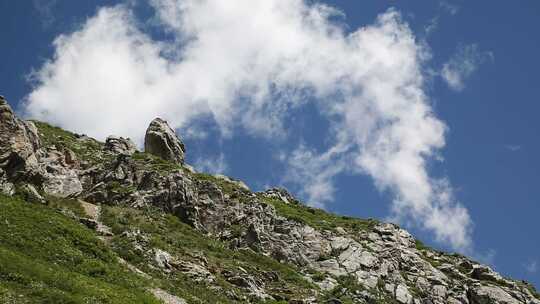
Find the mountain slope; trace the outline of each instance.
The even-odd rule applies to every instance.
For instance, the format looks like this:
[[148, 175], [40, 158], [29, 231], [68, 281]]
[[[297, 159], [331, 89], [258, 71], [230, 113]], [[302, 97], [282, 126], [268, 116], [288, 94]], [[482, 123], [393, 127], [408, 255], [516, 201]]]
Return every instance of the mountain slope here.
[[509, 303], [540, 304], [539, 296], [531, 285], [502, 277], [487, 267], [456, 254], [447, 254], [428, 249], [397, 225], [334, 215], [303, 205], [283, 189], [271, 189], [254, 194], [241, 182], [222, 176], [214, 176], [197, 172], [183, 162], [185, 147], [163, 120], [154, 120], [151, 130], [152, 141], [145, 146], [152, 154], [138, 151], [128, 139], [112, 136], [104, 143], [39, 122], [22, 121], [15, 116], [5, 101], [0, 100], [0, 191], [6, 194], [0, 198], [0, 300], [9, 303], [188, 303]]

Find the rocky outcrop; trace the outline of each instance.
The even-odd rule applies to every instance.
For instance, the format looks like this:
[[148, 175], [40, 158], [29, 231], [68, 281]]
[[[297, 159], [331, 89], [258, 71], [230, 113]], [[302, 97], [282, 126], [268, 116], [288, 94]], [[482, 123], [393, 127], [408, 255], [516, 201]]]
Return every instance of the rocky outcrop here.
[[150, 124], [146, 132], [145, 139], [145, 152], [158, 156], [165, 160], [180, 164], [184, 163], [184, 158], [185, 148], [183, 143], [177, 136], [167, 123], [167, 122], [159, 118], [155, 118]]
[[120, 154], [131, 155], [137, 151], [135, 144], [128, 138], [119, 137], [115, 136], [109, 136], [106, 140], [104, 147], [104, 149], [111, 152], [116, 154]]
[[78, 162], [73, 152], [68, 149], [64, 149], [60, 151], [52, 149], [41, 151], [40, 165], [41, 163], [42, 165], [41, 175], [43, 180], [42, 187], [45, 193], [61, 197], [68, 197], [79, 193], [83, 190], [81, 182], [79, 178]]
[[15, 116], [13, 111], [3, 96], [0, 100], [0, 164], [4, 165], [11, 153], [15, 153], [24, 159], [35, 153], [40, 146], [40, 142], [36, 127], [32, 122], [21, 120]]
[[9, 192], [11, 187], [9, 183], [1, 180], [6, 179], [17, 180], [24, 176], [31, 177], [36, 175], [38, 161], [36, 156], [36, 152], [40, 147], [40, 142], [35, 125], [31, 122], [18, 119], [7, 102], [3, 97], [0, 100], [0, 188], [7, 189], [2, 192]]
[[187, 304], [187, 302], [186, 301], [163, 290], [158, 288], [155, 288], [151, 290], [151, 291], [154, 296], [160, 300], [165, 304]]

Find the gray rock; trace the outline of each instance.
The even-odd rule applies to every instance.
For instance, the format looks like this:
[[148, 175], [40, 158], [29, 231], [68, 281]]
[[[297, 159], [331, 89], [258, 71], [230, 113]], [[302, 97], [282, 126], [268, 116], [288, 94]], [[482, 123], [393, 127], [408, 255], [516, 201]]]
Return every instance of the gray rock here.
[[151, 290], [152, 294], [158, 299], [160, 300], [165, 304], [187, 304], [187, 302], [183, 299], [173, 295], [161, 289], [157, 288]]
[[502, 280], [503, 278], [497, 273], [487, 266], [481, 265], [474, 265], [472, 270], [471, 277], [479, 280], [483, 280], [497, 282]]
[[333, 258], [331, 259], [326, 260], [318, 262], [313, 266], [319, 271], [331, 274], [337, 277], [347, 274], [346, 270], [340, 267], [340, 266], [336, 259]]
[[155, 118], [150, 124], [146, 132], [145, 139], [145, 151], [166, 160], [181, 164], [184, 162], [185, 147], [182, 141], [177, 136], [167, 123], [167, 122], [159, 118]]
[[20, 120], [15, 114], [5, 99], [0, 99], [0, 168], [3, 168], [7, 175], [11, 176], [30, 175], [33, 171], [26, 161], [32, 157], [35, 159], [35, 153], [40, 147], [40, 142], [36, 127], [32, 122]]
[[182, 272], [193, 281], [198, 282], [212, 283], [216, 280], [214, 276], [210, 272], [209, 270], [202, 266], [191, 262], [185, 261], [181, 261], [174, 265], [178, 271]]
[[317, 282], [315, 282], [316, 285], [324, 291], [329, 291], [335, 288], [338, 284], [337, 280], [331, 277], [327, 277], [322, 280], [323, 281]]
[[244, 190], [249, 191], [250, 191], [249, 187], [243, 182], [238, 180], [233, 179], [227, 176], [221, 174], [217, 174], [213, 176], [219, 179], [221, 179], [227, 182], [231, 183]]
[[77, 172], [76, 170], [69, 167], [65, 161], [65, 154], [57, 151], [51, 151], [45, 155], [41, 157], [40, 162], [44, 170], [41, 170], [41, 174], [43, 181], [43, 190], [48, 194], [60, 197], [67, 197], [82, 192], [83, 188]]
[[0, 193], [7, 195], [13, 195], [15, 192], [15, 188], [14, 184], [8, 181], [4, 171], [0, 168]]
[[163, 269], [168, 270], [172, 269], [171, 260], [172, 262], [172, 256], [167, 252], [163, 250], [155, 248], [153, 251], [154, 251], [154, 261], [156, 262], [157, 266]]
[[246, 271], [242, 269], [238, 269], [244, 273], [240, 274], [234, 274], [227, 271], [223, 273], [227, 281], [232, 284], [245, 289], [249, 291], [251, 296], [257, 299], [264, 300], [274, 300], [274, 298], [266, 293], [262, 285], [262, 283], [251, 276], [245, 273]]
[[80, 218], [79, 221], [81, 223], [89, 228], [93, 230], [95, 230], [97, 229], [99, 224], [96, 220], [88, 218]]
[[45, 205], [46, 201], [35, 188], [33, 185], [29, 184], [25, 184], [18, 189], [18, 193], [24, 197], [26, 201], [41, 203]]
[[397, 286], [395, 292], [395, 297], [398, 302], [403, 304], [407, 304], [412, 303], [413, 298], [412, 296], [405, 285], [401, 285], [401, 284]]
[[83, 188], [81, 183], [76, 172], [60, 167], [59, 167], [56, 174], [47, 174], [46, 179], [43, 185], [45, 193], [61, 197], [67, 197], [82, 192]]
[[522, 302], [514, 298], [508, 293], [500, 287], [494, 286], [489, 286], [477, 285], [472, 288], [469, 293], [469, 296], [471, 304], [518, 304], [522, 303]]
[[432, 289], [432, 294], [435, 295], [435, 296], [443, 299], [446, 298], [447, 294], [447, 289], [445, 286], [441, 285], [434, 285]]
[[39, 148], [40, 144], [39, 137], [35, 125], [31, 122], [24, 121], [17, 118], [13, 111], [5, 99], [0, 99], [0, 149], [4, 155], [6, 148], [16, 152], [22, 152], [25, 150], [30, 154], [35, 152]]
[[361, 265], [361, 260], [363, 251], [360, 244], [356, 243], [355, 245], [351, 245], [343, 252], [338, 256], [338, 260], [341, 265], [350, 273], [354, 272], [359, 269], [360, 269]]
[[109, 136], [106, 140], [104, 147], [105, 150], [118, 154], [120, 154], [131, 155], [137, 151], [135, 144], [128, 138], [119, 137], [113, 136]]

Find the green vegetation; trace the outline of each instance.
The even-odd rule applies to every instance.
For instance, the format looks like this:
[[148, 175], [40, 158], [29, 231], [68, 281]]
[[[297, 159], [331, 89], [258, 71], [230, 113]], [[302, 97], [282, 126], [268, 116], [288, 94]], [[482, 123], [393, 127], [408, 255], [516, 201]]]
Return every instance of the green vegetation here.
[[196, 180], [203, 182], [211, 182], [221, 189], [223, 193], [231, 196], [231, 198], [236, 198], [240, 200], [240, 202], [245, 202], [249, 201], [249, 197], [246, 195], [250, 192], [235, 183], [222, 178], [217, 177], [213, 175], [204, 173], [196, 173], [191, 176]]
[[72, 219], [43, 205], [28, 203], [19, 199], [0, 195], [0, 276], [0, 303], [82, 303], [161, 303], [145, 291], [145, 287], [152, 286], [150, 282], [130, 272], [118, 262], [115, 254], [97, 238], [93, 231], [89, 230]]
[[338, 299], [345, 304], [353, 303], [353, 299], [349, 296], [367, 289], [358, 283], [357, 278], [351, 275], [341, 276], [337, 278], [338, 284], [330, 293], [325, 296], [324, 300], [329, 300], [333, 298]]
[[136, 188], [132, 185], [123, 186], [120, 182], [116, 181], [112, 181], [107, 184], [107, 189], [111, 192], [113, 192], [117, 194], [124, 195], [132, 193], [136, 191]]
[[50, 207], [65, 213], [70, 213], [78, 217], [86, 217], [85, 211], [80, 202], [76, 199], [66, 198], [62, 198], [48, 195], [44, 195], [47, 201], [47, 205]]
[[524, 281], [520, 281], [522, 282], [517, 282], [521, 287], [526, 289], [536, 298], [540, 300], [540, 294], [535, 288], [533, 285]]
[[274, 206], [278, 214], [287, 218], [310, 226], [316, 229], [327, 230], [334, 230], [338, 227], [340, 227], [354, 231], [370, 230], [377, 224], [377, 220], [369, 219], [365, 220], [351, 217], [332, 214], [320, 209], [309, 207], [298, 203], [292, 204], [288, 204], [278, 199], [265, 197], [260, 194], [260, 199], [269, 204]]
[[[227, 282], [223, 276], [224, 272], [238, 273], [239, 267], [258, 277], [263, 278], [266, 273], [272, 272], [278, 275], [278, 281], [267, 282], [267, 290], [275, 290], [275, 294], [281, 294], [285, 297], [299, 297], [315, 287], [303, 278], [294, 267], [278, 262], [271, 258], [257, 253], [250, 249], [234, 250], [229, 249], [226, 243], [204, 236], [171, 214], [165, 214], [154, 208], [136, 209], [119, 206], [103, 208], [102, 220], [106, 225], [110, 226], [116, 235], [111, 241], [111, 245], [118, 254], [132, 264], [156, 278], [161, 279], [161, 288], [181, 294], [186, 300], [198, 303], [231, 303], [230, 299], [226, 298], [223, 292], [215, 292], [203, 283], [195, 283], [178, 272], [166, 274], [156, 270], [149, 266], [149, 260], [153, 256], [144, 256], [129, 239], [119, 235], [123, 232], [139, 230], [147, 241], [148, 248], [158, 248], [166, 251], [182, 260], [189, 261], [196, 260], [203, 252], [207, 262], [207, 267], [216, 278], [217, 284], [228, 290], [232, 290], [238, 295], [248, 296], [245, 289], [241, 289]], [[282, 294], [285, 289], [288, 294]]]
[[427, 246], [421, 241], [417, 239], [415, 239], [416, 250], [417, 249], [421, 251], [424, 250], [429, 250], [427, 251], [431, 250], [431, 248]]
[[54, 147], [59, 150], [68, 149], [74, 152], [79, 159], [94, 164], [99, 163], [108, 157], [103, 151], [103, 143], [91, 138], [83, 138], [73, 133], [43, 122], [33, 121], [37, 128], [42, 145], [46, 147]]
[[182, 166], [153, 155], [145, 152], [136, 151], [131, 157], [136, 163], [138, 165], [145, 167], [162, 175], [166, 175], [176, 171], [183, 170]]

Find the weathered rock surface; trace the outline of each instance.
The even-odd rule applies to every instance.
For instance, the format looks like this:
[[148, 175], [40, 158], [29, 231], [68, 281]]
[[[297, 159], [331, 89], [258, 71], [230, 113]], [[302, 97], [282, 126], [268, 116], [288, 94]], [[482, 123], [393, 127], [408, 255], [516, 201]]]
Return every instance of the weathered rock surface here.
[[76, 167], [77, 163], [71, 151], [67, 150], [63, 151], [49, 150], [40, 158], [40, 163], [43, 163], [41, 174], [43, 181], [42, 186], [45, 193], [62, 197], [67, 197], [79, 193], [83, 190]]
[[37, 161], [35, 153], [40, 147], [40, 140], [35, 125], [31, 122], [22, 120], [17, 118], [10, 106], [4, 98], [0, 98], [0, 168], [3, 172], [0, 176], [3, 175], [13, 180], [21, 178], [21, 175], [34, 175], [36, 169]]
[[184, 300], [165, 291], [161, 289], [156, 288], [151, 290], [152, 294], [162, 301], [166, 304], [186, 304], [188, 303]]
[[128, 138], [119, 137], [115, 136], [109, 136], [106, 140], [104, 147], [107, 150], [116, 154], [122, 154], [131, 155], [137, 151], [135, 144]]
[[39, 136], [38, 136], [36, 127], [32, 122], [20, 120], [20, 119], [16, 117], [12, 109], [4, 98], [0, 98], [0, 163], [2, 164], [9, 156], [9, 154], [14, 153], [20, 154], [20, 158], [26, 158], [35, 152], [40, 146]]
[[150, 124], [146, 132], [145, 139], [145, 152], [155, 155], [169, 161], [180, 164], [184, 163], [184, 158], [185, 148], [183, 143], [177, 136], [167, 123], [167, 122], [159, 118], [155, 118]]
[[[234, 270], [217, 270], [208, 265], [205, 256], [183, 259], [161, 248], [156, 248], [152, 239], [139, 230], [130, 230], [116, 236], [132, 246], [137, 256], [146, 259], [153, 270], [168, 275], [180, 273], [185, 279], [197, 284], [205, 284], [226, 295], [233, 301], [251, 303], [264, 300], [285, 300], [291, 303], [341, 303], [341, 299], [358, 303], [442, 304], [446, 303], [477, 304], [540, 304], [539, 300], [530, 285], [503, 277], [488, 267], [456, 254], [447, 254], [422, 247], [412, 235], [394, 224], [332, 216], [315, 209], [304, 206], [284, 189], [270, 189], [264, 192], [254, 193], [242, 183], [224, 176], [214, 176], [197, 173], [183, 166], [185, 147], [164, 120], [157, 119], [152, 122], [146, 134], [145, 151], [160, 157], [169, 162], [158, 161], [144, 153], [137, 152], [129, 140], [110, 136], [94, 156], [83, 159], [80, 146], [75, 147], [40, 144], [39, 134], [34, 125], [17, 119], [5, 101], [0, 100], [0, 191], [12, 195], [17, 187], [36, 200], [44, 199], [42, 194], [74, 197], [85, 200], [83, 206], [88, 216], [81, 221], [86, 225], [99, 231], [99, 204], [145, 209], [150, 207], [175, 216], [198, 232], [235, 251], [247, 250], [291, 266], [313, 283], [303, 299], [284, 296], [291, 290], [279, 290], [280, 278], [276, 274], [231, 264]], [[185, 301], [162, 290], [156, 289], [152, 293], [167, 303], [185, 303]], [[223, 283], [235, 288], [224, 291]]]

